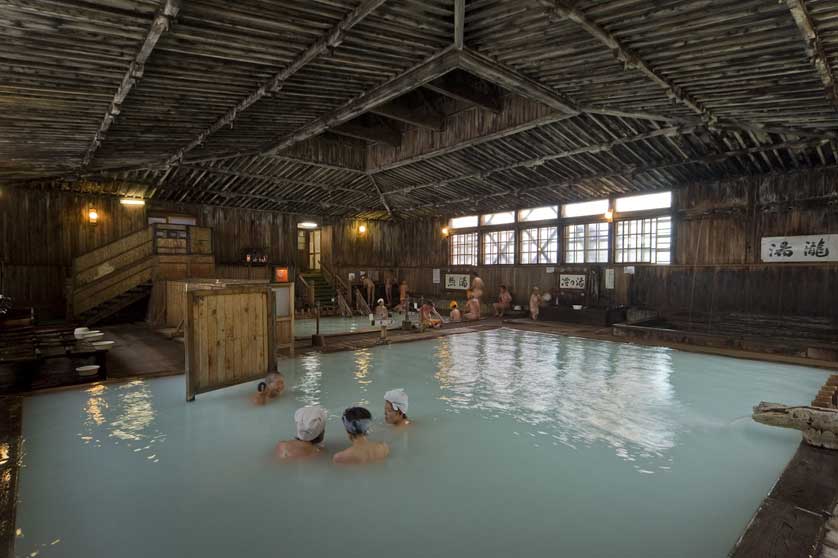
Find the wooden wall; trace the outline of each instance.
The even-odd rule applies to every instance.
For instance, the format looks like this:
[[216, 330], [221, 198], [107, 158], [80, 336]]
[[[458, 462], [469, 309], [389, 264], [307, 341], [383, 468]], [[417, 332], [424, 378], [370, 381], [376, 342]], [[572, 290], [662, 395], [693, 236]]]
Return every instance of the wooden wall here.
[[[700, 312], [731, 312], [838, 317], [838, 264], [761, 264], [759, 250], [761, 236], [838, 233], [838, 170], [821, 171], [689, 185], [674, 191], [674, 266], [634, 265], [635, 273], [629, 276], [620, 265], [557, 266], [555, 273], [546, 273], [546, 266], [477, 266], [478, 271], [486, 284], [490, 297], [494, 297], [500, 284], [509, 285], [516, 303], [524, 304], [532, 286], [548, 290], [556, 285], [560, 272], [577, 273], [596, 270], [600, 278], [600, 300], [602, 304], [632, 304], [656, 309], [664, 313], [689, 311]], [[467, 272], [472, 268], [448, 268], [448, 242], [439, 234], [445, 220], [425, 220], [419, 222], [367, 223], [368, 231], [366, 238], [357, 238], [357, 222], [345, 221], [332, 227], [335, 237], [333, 258], [343, 272], [356, 270], [397, 269], [400, 277], [408, 280], [412, 291], [427, 295], [445, 296], [440, 286], [432, 283], [432, 270]], [[604, 271], [607, 266], [615, 269], [615, 290], [604, 290]]]
[[[70, 193], [4, 188], [0, 194], [0, 292], [12, 297], [20, 304], [36, 306], [40, 315], [62, 316], [65, 308], [64, 286], [73, 258], [142, 228], [146, 222], [144, 207], [121, 205], [116, 197]], [[96, 225], [89, 224], [87, 215], [90, 205], [98, 211], [98, 221]]]
[[[296, 249], [296, 222], [294, 217], [274, 212], [177, 204], [154, 203], [144, 206], [126, 206], [119, 204], [119, 197], [15, 188], [3, 188], [0, 192], [0, 292], [14, 298], [17, 304], [36, 307], [39, 318], [62, 318], [66, 307], [64, 285], [74, 258], [146, 227], [148, 212], [169, 212], [195, 216], [199, 226], [211, 227], [213, 231], [212, 243], [219, 277], [242, 279], [262, 279], [270, 273], [267, 266], [249, 269], [243, 266], [243, 253], [254, 249], [265, 250], [272, 263], [295, 266], [298, 256]], [[99, 212], [97, 225], [88, 224], [87, 213], [91, 205]]]

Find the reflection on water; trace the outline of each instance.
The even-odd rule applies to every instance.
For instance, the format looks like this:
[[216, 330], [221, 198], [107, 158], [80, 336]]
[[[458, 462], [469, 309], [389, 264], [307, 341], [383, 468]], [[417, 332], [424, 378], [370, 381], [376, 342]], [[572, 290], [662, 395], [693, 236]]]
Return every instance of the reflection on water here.
[[488, 418], [508, 415], [537, 429], [531, 435], [551, 436], [557, 442], [573, 447], [603, 442], [615, 449], [617, 455], [628, 461], [655, 456], [659, 458], [675, 445], [677, 400], [670, 382], [672, 367], [671, 350], [642, 348], [629, 345], [595, 344], [578, 339], [546, 335], [520, 335], [451, 336], [438, 346], [436, 378], [442, 389], [442, 397], [455, 412], [478, 409], [486, 413]]
[[111, 387], [102, 384], [94, 385], [86, 390], [88, 397], [84, 406], [83, 433], [78, 434], [83, 443], [95, 447], [102, 447], [102, 440], [110, 438], [115, 446], [122, 443], [136, 453], [155, 463], [159, 461], [153, 449], [154, 444], [165, 442], [167, 436], [153, 427], [156, 415], [152, 396], [146, 381], [138, 380]]
[[368, 385], [372, 383], [372, 378], [370, 378], [371, 351], [368, 349], [361, 349], [354, 352], [355, 367], [354, 374], [355, 379], [365, 397], [356, 403], [362, 406], [370, 404], [366, 396]]
[[310, 353], [300, 358], [299, 364], [303, 370], [303, 374], [293, 388], [296, 397], [306, 405], [320, 405], [322, 371], [321, 366], [321, 353]]

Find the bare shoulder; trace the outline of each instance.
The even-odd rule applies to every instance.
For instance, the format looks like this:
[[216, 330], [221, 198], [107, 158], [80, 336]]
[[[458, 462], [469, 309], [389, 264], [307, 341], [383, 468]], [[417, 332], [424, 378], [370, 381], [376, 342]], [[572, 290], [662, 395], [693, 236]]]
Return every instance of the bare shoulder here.
[[358, 463], [358, 459], [351, 450], [351, 448], [344, 450], [337, 453], [333, 456], [333, 463], [346, 464]]
[[281, 459], [289, 459], [309, 457], [319, 454], [320, 450], [308, 443], [300, 442], [296, 440], [284, 441], [277, 444], [276, 451], [277, 457]]
[[375, 455], [377, 459], [383, 459], [389, 456], [390, 450], [388, 444], [381, 442], [383, 443], [378, 443], [376, 448]]

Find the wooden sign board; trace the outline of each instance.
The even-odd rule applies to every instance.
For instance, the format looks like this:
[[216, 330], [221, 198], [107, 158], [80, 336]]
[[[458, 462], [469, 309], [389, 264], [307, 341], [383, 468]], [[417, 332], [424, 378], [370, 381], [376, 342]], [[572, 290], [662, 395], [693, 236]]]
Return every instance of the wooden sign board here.
[[838, 261], [838, 233], [829, 235], [818, 235], [775, 237], [762, 237], [761, 242], [761, 258], [763, 262], [819, 262]]
[[461, 274], [445, 273], [445, 290], [468, 290], [470, 286], [470, 274]]
[[584, 290], [586, 287], [586, 275], [582, 274], [560, 274], [559, 288], [564, 289], [575, 289]]

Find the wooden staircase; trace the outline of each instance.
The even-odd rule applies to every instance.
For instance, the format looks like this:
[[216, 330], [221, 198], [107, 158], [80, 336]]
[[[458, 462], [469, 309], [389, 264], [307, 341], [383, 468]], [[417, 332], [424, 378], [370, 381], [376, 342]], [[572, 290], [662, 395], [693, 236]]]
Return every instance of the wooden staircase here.
[[155, 279], [174, 279], [193, 276], [209, 277], [214, 267], [212, 256], [210, 229], [177, 225], [156, 224], [147, 227], [78, 257], [74, 259], [72, 282], [69, 288], [67, 317], [90, 326], [139, 301], [149, 297]]

